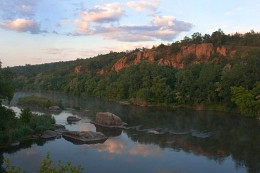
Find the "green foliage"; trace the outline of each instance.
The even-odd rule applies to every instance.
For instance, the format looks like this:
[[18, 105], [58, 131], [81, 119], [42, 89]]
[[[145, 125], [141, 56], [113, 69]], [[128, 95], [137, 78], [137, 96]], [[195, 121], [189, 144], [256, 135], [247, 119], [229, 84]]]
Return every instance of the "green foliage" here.
[[22, 109], [20, 115], [20, 120], [25, 124], [29, 123], [31, 120], [33, 116], [33, 115], [30, 109], [28, 108], [24, 108], [26, 109]]
[[221, 75], [221, 79], [219, 82], [219, 95], [222, 100], [227, 101], [225, 102], [231, 101], [231, 94], [230, 87], [234, 86], [238, 87], [241, 86], [247, 89], [251, 89], [253, 88], [256, 81], [260, 81], [260, 67], [259, 69], [260, 64], [260, 60], [259, 55], [258, 56], [254, 56], [246, 58], [237, 58], [228, 62], [222, 69]]
[[0, 131], [4, 131], [8, 129], [8, 128], [12, 128], [16, 126], [16, 123], [13, 122], [16, 122], [17, 118], [16, 119], [14, 111], [11, 110], [1, 105], [0, 106]]
[[24, 137], [31, 136], [29, 135], [37, 134], [41, 133], [46, 130], [53, 129], [53, 124], [55, 124], [55, 118], [50, 115], [37, 115], [32, 113], [29, 108], [22, 109], [20, 116], [20, 118], [16, 118], [15, 113], [11, 110], [5, 107], [1, 106], [0, 109], [0, 137], [0, 141], [2, 144], [6, 144], [13, 141], [22, 139]]
[[259, 99], [260, 93], [260, 82], [257, 82], [255, 88], [254, 88], [251, 90], [247, 90], [244, 88], [240, 86], [241, 87], [231, 87], [232, 99], [231, 99], [239, 108], [241, 112], [241, 113], [245, 114], [245, 116], [251, 117], [256, 116], [260, 114], [260, 97]]
[[38, 115], [33, 116], [29, 124], [30, 127], [34, 130], [35, 130], [36, 133], [40, 133], [46, 130], [54, 129], [53, 128], [53, 124], [55, 124], [55, 118], [50, 115], [45, 114], [47, 115], [43, 115], [37, 116]]
[[205, 103], [210, 103], [218, 100], [217, 99], [216, 84], [220, 79], [221, 66], [220, 66], [216, 64], [200, 64], [196, 65], [193, 65], [181, 70], [176, 73], [176, 77], [177, 81], [176, 86], [176, 94], [177, 102], [180, 104], [184, 104]]
[[7, 68], [2, 70], [0, 66], [0, 99], [4, 99], [7, 98], [10, 102], [13, 96], [14, 90], [14, 88], [12, 84], [12, 80], [14, 76], [14, 74], [10, 71], [11, 70]]
[[[48, 153], [42, 162], [40, 167], [39, 170], [40, 173], [83, 173], [83, 169], [80, 165], [76, 166], [74, 166], [69, 162], [65, 163], [67, 164], [62, 164], [59, 160], [58, 166], [55, 166], [54, 167], [53, 162], [50, 157], [50, 154]], [[9, 159], [5, 159], [4, 162], [6, 166], [6, 172], [9, 173], [26, 173], [20, 167], [16, 167], [11, 165]]]

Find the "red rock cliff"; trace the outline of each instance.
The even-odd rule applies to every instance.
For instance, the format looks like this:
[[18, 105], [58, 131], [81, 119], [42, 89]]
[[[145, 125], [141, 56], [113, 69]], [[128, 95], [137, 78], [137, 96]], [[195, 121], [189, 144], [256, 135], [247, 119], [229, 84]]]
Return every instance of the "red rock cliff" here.
[[213, 44], [209, 43], [203, 43], [201, 44], [195, 44], [181, 47], [179, 51], [177, 52], [172, 53], [170, 50], [170, 46], [165, 46], [162, 50], [152, 49], [147, 49], [140, 51], [136, 51], [127, 56], [125, 56], [120, 59], [113, 65], [112, 70], [116, 71], [117, 72], [124, 68], [125, 68], [133, 64], [135, 64], [143, 60], [147, 60], [152, 62], [155, 61], [162, 65], [167, 65], [172, 66], [176, 68], [182, 68], [187, 62], [192, 63], [197, 63], [202, 61], [202, 60], [206, 63], [210, 61], [210, 57], [214, 54], [216, 53], [220, 55], [225, 56], [231, 55], [232, 51], [228, 51], [226, 47], [223, 46], [221, 47], [214, 48]]

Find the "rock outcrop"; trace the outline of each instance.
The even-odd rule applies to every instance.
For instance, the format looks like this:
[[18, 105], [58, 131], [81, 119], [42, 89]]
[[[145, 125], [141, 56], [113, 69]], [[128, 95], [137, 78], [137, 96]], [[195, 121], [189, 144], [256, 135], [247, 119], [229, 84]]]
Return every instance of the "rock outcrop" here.
[[227, 48], [223, 46], [215, 48], [212, 43], [204, 43], [200, 44], [196, 44], [185, 46], [180, 47], [180, 50], [176, 52], [171, 52], [170, 50], [170, 46], [165, 46], [161, 50], [153, 49], [145, 49], [137, 51], [132, 52], [132, 53], [125, 56], [120, 59], [113, 65], [112, 70], [118, 72], [123, 69], [128, 67], [131, 65], [136, 64], [143, 60], [146, 60], [152, 62], [158, 62], [158, 64], [163, 65], [171, 66], [177, 68], [183, 68], [186, 62], [187, 63], [198, 63], [202, 61], [202, 60], [206, 63], [210, 61], [210, 57], [215, 54], [218, 54], [224, 56], [231, 56], [231, 58], [234, 54], [233, 50], [228, 50]]
[[81, 73], [82, 69], [82, 66], [76, 66], [74, 69], [74, 73], [78, 74]]

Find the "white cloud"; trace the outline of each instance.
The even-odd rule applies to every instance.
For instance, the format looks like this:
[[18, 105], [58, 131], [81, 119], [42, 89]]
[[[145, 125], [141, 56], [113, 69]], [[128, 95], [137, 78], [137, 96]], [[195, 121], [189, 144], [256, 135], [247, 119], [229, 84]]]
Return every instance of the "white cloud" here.
[[174, 25], [174, 17], [172, 16], [155, 16], [152, 20], [152, 24], [156, 26], [166, 27], [170, 27]]
[[154, 0], [150, 1], [130, 1], [126, 4], [133, 9], [138, 12], [146, 12], [150, 15], [154, 15], [157, 11], [157, 7], [158, 8], [160, 4], [158, 0]]
[[95, 27], [93, 31], [92, 29], [92, 34], [99, 34], [103, 36], [104, 38], [109, 39], [128, 42], [148, 41], [152, 41], [158, 39], [166, 41], [172, 41], [176, 36], [182, 32], [187, 31], [188, 31], [192, 28], [192, 24], [182, 21], [177, 20], [173, 17], [168, 16], [164, 16], [160, 17], [158, 16], [153, 18], [150, 24], [144, 25], [119, 25], [113, 26], [115, 25], [101, 26]]
[[121, 4], [117, 3], [111, 3], [113, 4], [108, 4], [101, 6], [96, 6], [95, 8], [85, 11], [84, 10], [81, 14], [81, 19], [88, 22], [104, 23], [109, 22], [118, 21], [124, 14], [125, 13], [123, 9]]
[[8, 20], [7, 20], [1, 23], [0, 26], [2, 28], [7, 30], [11, 30], [19, 32], [29, 32], [33, 34], [36, 34], [42, 32], [41, 30], [40, 32], [40, 27], [38, 23], [34, 21], [29, 19], [25, 19], [19, 18], [20, 19]]
[[76, 35], [79, 34], [84, 34], [88, 35], [93, 34], [93, 30], [91, 30], [91, 24], [95, 23], [97, 24], [108, 23], [112, 22], [119, 21], [122, 16], [125, 15], [125, 12], [122, 5], [118, 3], [113, 3], [111, 4], [107, 4], [100, 6], [96, 6], [92, 9], [87, 10], [80, 13], [80, 17], [78, 20], [74, 20], [73, 23], [76, 24], [77, 28]]
[[[172, 16], [156, 16], [155, 13], [159, 5], [159, 1], [155, 0], [149, 1], [142, 0], [140, 1], [130, 1], [125, 4], [119, 3], [106, 4], [101, 6], [96, 6], [91, 9], [81, 11], [78, 19], [71, 21], [76, 27], [76, 30], [68, 35], [80, 36], [83, 35], [101, 35], [103, 38], [108, 39], [127, 42], [152, 41], [158, 40], [171, 41], [179, 34], [184, 31], [188, 31], [192, 28], [192, 24], [182, 21], [177, 20]], [[126, 6], [130, 7], [139, 12], [148, 12], [151, 14], [153, 13], [150, 23], [142, 25], [131, 24], [121, 25], [119, 20], [124, 16], [128, 17], [125, 13], [124, 9]]]

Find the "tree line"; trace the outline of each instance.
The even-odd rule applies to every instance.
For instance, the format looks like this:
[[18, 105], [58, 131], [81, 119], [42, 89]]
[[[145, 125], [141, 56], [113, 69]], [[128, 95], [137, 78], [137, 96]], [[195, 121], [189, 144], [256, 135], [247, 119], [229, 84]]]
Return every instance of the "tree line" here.
[[[182, 40], [171, 45], [171, 48], [175, 51], [184, 45], [204, 43], [213, 43], [214, 46], [238, 46], [238, 51], [234, 57], [225, 57], [218, 55], [213, 55], [218, 61], [212, 61], [207, 63], [203, 62], [196, 64], [187, 63], [185, 67], [181, 69], [173, 68], [169, 66], [162, 66], [155, 62], [142, 61], [138, 64], [132, 65], [124, 69], [117, 73], [113, 71], [108, 71], [107, 75], [102, 75], [97, 72], [102, 69], [106, 70], [111, 69], [112, 65], [121, 57], [131, 52], [113, 52], [88, 59], [77, 59], [76, 61], [55, 63], [33, 66], [29, 65], [21, 67], [15, 67], [11, 69], [17, 74], [15, 81], [15, 85], [17, 89], [30, 89], [52, 91], [57, 91], [75, 95], [90, 96], [94, 96], [119, 101], [123, 100], [140, 105], [160, 105], [191, 106], [202, 105], [210, 107], [214, 109], [230, 110], [238, 109], [247, 116], [259, 116], [259, 98], [260, 92], [259, 88], [260, 74], [260, 34], [253, 31], [243, 34], [225, 35], [221, 29], [209, 35], [205, 34], [203, 37], [200, 33], [194, 33], [191, 38], [186, 37]], [[81, 67], [81, 73], [74, 73], [74, 69], [77, 65]], [[164, 52], [164, 45], [160, 44], [157, 48]], [[246, 52], [242, 52], [245, 48]]]

